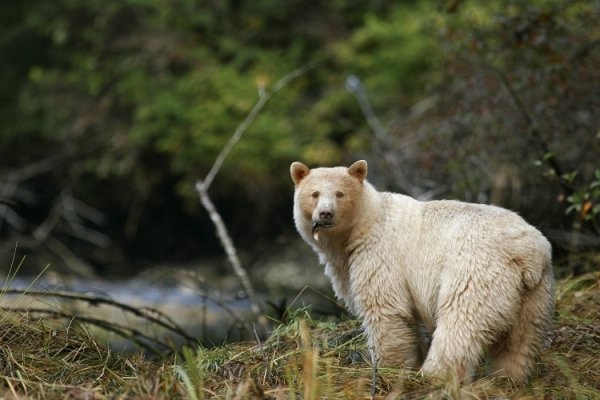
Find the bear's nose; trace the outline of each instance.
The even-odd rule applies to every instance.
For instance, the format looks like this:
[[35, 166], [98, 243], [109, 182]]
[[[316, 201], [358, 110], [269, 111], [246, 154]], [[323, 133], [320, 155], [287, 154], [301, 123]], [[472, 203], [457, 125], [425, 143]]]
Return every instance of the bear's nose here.
[[329, 220], [333, 218], [333, 212], [329, 211], [321, 211], [319, 214], [320, 219], [325, 220]]

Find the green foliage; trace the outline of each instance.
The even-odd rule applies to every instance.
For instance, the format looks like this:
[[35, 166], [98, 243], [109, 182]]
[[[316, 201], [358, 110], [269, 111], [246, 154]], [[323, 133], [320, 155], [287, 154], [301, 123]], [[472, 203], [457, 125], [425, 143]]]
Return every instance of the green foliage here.
[[449, 196], [484, 202], [490, 201], [518, 210], [535, 223], [559, 226], [563, 224], [565, 204], [547, 200], [566, 198], [560, 195], [556, 175], [545, 182], [555, 182], [543, 189], [540, 174], [530, 167], [535, 160], [543, 158], [545, 163], [555, 163], [563, 171], [579, 170], [588, 180], [590, 171], [597, 166], [598, 141], [593, 138], [599, 122], [596, 84], [600, 78], [596, 65], [600, 58], [597, 45], [600, 29], [592, 21], [598, 19], [598, 10], [591, 1], [566, 2], [549, 0], [530, 2], [518, 1], [496, 2], [462, 1], [445, 17], [439, 19], [439, 42], [443, 49], [443, 65], [432, 75], [437, 83], [435, 93], [439, 95], [439, 108], [428, 115], [431, 121], [418, 124], [416, 128], [429, 135], [433, 147], [420, 145], [418, 162], [438, 165], [424, 173], [426, 178], [450, 184]]
[[440, 55], [439, 50], [429, 29], [433, 29], [434, 4], [430, 2], [401, 4], [384, 16], [371, 14], [365, 15], [365, 24], [354, 32], [348, 41], [341, 42], [335, 51], [336, 60], [348, 71], [363, 78], [370, 94], [374, 95], [376, 107], [387, 107], [391, 104], [399, 103], [404, 107], [412, 105], [418, 96], [422, 95], [430, 67]]
[[[360, 28], [343, 35], [324, 36], [312, 47], [318, 36], [308, 28], [278, 32], [280, 43], [274, 42], [269, 32], [278, 21], [294, 21], [294, 11], [305, 7], [297, 1], [284, 6], [274, 2], [242, 3], [236, 11], [224, 5], [199, 5], [188, 2], [156, 1], [150, 2], [128, 1], [122, 2], [84, 3], [65, 1], [35, 9], [25, 9], [28, 31], [48, 40], [52, 58], [25, 66], [29, 76], [21, 81], [17, 119], [31, 120], [31, 130], [7, 129], [8, 138], [26, 135], [44, 135], [56, 140], [84, 140], [93, 133], [110, 143], [118, 132], [129, 149], [149, 148], [172, 159], [172, 172], [196, 176], [211, 163], [215, 155], [254, 102], [258, 86], [268, 85], [289, 71], [309, 61], [321, 60], [323, 64], [302, 83], [281, 93], [252, 129], [245, 144], [251, 152], [239, 151], [232, 164], [274, 166], [298, 153], [298, 139], [313, 143], [320, 139], [294, 130], [301, 120], [312, 115], [323, 104], [327, 104], [320, 118], [332, 118], [354, 104], [348, 98], [345, 105], [327, 99], [343, 94], [343, 81], [349, 72], [364, 74], [379, 104], [389, 104], [390, 100], [415, 95], [434, 46], [422, 26], [433, 6], [398, 5], [350, 12], [342, 2], [323, 6], [314, 12], [348, 17], [337, 26], [343, 30], [349, 24]], [[306, 107], [308, 84], [320, 92], [317, 104]], [[327, 22], [313, 14], [317, 30], [325, 29]], [[320, 162], [338, 162], [341, 154], [334, 152]], [[72, 132], [76, 121], [87, 116], [79, 132]], [[324, 139], [335, 135], [322, 128]], [[322, 66], [328, 63], [337, 64], [326, 71]], [[112, 153], [117, 149], [107, 147], [103, 152]], [[355, 124], [360, 124], [360, 115], [355, 115]]]
[[[67, 185], [73, 188], [77, 197], [109, 214], [111, 221], [125, 215], [129, 232], [135, 232], [135, 222], [150, 218], [148, 211], [139, 218], [131, 203], [152, 208], [156, 197], [149, 195], [170, 186], [189, 212], [198, 212], [193, 183], [207, 172], [221, 148], [257, 100], [259, 90], [266, 89], [285, 74], [312, 61], [317, 67], [276, 95], [255, 121], [226, 162], [215, 194], [217, 205], [234, 196], [244, 198], [256, 210], [289, 207], [280, 195], [271, 199], [261, 195], [290, 184], [286, 172], [290, 162], [296, 159], [322, 164], [336, 164], [368, 145], [363, 128], [364, 122], [353, 98], [344, 89], [344, 78], [352, 72], [363, 76], [377, 106], [391, 103], [410, 104], [421, 89], [435, 45], [424, 28], [435, 3], [391, 3], [349, 5], [342, 1], [310, 4], [301, 1], [217, 2], [116, 0], [83, 2], [63, 0], [55, 2], [15, 3], [4, 7], [0, 52], [9, 56], [0, 67], [1, 82], [0, 93], [11, 93], [0, 98], [0, 156], [4, 166], [18, 167], [52, 154], [65, 161], [44, 188], [37, 188], [36, 195], [55, 193]], [[106, 202], [106, 187], [127, 188], [126, 192]]]
[[570, 205], [565, 212], [569, 213], [576, 213], [582, 220], [591, 222], [597, 232], [600, 232], [600, 169], [596, 169], [594, 172], [594, 176], [591, 182], [581, 190], [577, 191], [568, 197], [567, 201]]
[[[523, 185], [540, 187], [538, 174], [527, 173], [532, 160], [549, 151], [570, 170], [587, 170], [594, 152], [579, 149], [598, 122], [596, 80], [597, 42], [600, 32], [593, 0], [566, 2], [555, 0], [492, 2], [474, 1], [331, 2], [277, 1], [196, 2], [187, 0], [34, 1], [5, 4], [0, 17], [0, 158], [0, 175], [48, 157], [57, 157], [59, 166], [30, 187], [39, 204], [52, 204], [56, 194], [66, 187], [78, 198], [108, 214], [113, 239], [140, 248], [156, 239], [147, 237], [158, 213], [177, 227], [185, 220], [202, 227], [193, 183], [208, 171], [219, 151], [259, 97], [257, 93], [297, 67], [314, 62], [315, 67], [276, 95], [247, 131], [226, 162], [211, 193], [234, 231], [243, 232], [249, 242], [275, 228], [262, 217], [290, 213], [288, 163], [300, 159], [311, 165], [341, 164], [358, 157], [371, 158], [375, 172], [394, 185], [398, 173], [430, 186], [448, 185], [448, 196], [483, 202], [493, 190], [490, 177], [503, 168], [514, 169]], [[388, 157], [374, 152], [373, 135], [354, 97], [344, 87], [350, 74], [360, 77], [374, 110], [389, 129]], [[504, 74], [542, 133], [549, 149], [538, 148], [494, 71]], [[48, 210], [19, 203], [19, 210], [34, 226]], [[538, 189], [523, 192], [524, 203], [538, 205]], [[427, 113], [414, 117], [414, 104], [433, 104]], [[180, 234], [164, 224], [159, 228], [174, 238]], [[253, 210], [257, 220], [249, 224], [247, 210]], [[201, 228], [200, 237], [213, 235], [209, 228]]]

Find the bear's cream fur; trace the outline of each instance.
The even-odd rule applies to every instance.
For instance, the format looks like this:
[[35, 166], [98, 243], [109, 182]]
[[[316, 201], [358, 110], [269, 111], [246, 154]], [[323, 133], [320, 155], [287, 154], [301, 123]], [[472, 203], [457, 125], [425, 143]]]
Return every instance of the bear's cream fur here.
[[[400, 194], [379, 192], [366, 181], [367, 163], [360, 160], [348, 168], [343, 167], [310, 169], [298, 161], [291, 165], [291, 175], [295, 185], [294, 218], [299, 233], [319, 256], [336, 294], [352, 312], [362, 319], [369, 347], [381, 365], [419, 368], [426, 374], [443, 376], [452, 371], [462, 378], [469, 379], [487, 349], [492, 359], [492, 372], [520, 381], [526, 379], [543, 344], [553, 307], [553, 280], [550, 244], [541, 233], [513, 212], [498, 207], [454, 201], [436, 201], [422, 202]], [[423, 325], [432, 337], [429, 348], [423, 355], [418, 331]]]

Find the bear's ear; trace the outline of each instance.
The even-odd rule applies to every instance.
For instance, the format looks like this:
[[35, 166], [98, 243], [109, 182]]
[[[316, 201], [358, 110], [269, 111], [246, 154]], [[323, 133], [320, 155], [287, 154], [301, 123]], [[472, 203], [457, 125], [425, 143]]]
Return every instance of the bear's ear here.
[[361, 160], [354, 163], [349, 167], [348, 168], [348, 174], [356, 178], [362, 183], [365, 179], [367, 175], [368, 168], [367, 163], [365, 160]]
[[310, 169], [305, 165], [299, 162], [294, 162], [291, 164], [290, 171], [291, 177], [295, 185], [297, 185], [310, 173]]

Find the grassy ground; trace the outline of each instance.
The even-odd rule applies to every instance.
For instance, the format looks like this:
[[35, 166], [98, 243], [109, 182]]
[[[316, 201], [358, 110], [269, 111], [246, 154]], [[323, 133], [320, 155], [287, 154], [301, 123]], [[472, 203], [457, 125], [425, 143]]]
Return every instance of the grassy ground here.
[[[110, 352], [95, 341], [85, 328], [74, 323], [66, 327], [49, 319], [32, 319], [29, 315], [4, 312], [0, 318], [0, 398], [89, 399], [180, 399], [226, 398], [237, 399], [303, 399], [336, 398], [361, 399], [370, 397], [372, 375], [363, 338], [355, 321], [333, 323], [313, 320], [308, 311], [298, 311], [286, 325], [280, 325], [268, 339], [260, 343], [233, 344], [212, 349], [185, 349], [180, 355], [159, 361], [149, 361], [140, 354], [118, 354]], [[376, 398], [403, 399], [507, 398], [514, 399], [600, 399], [600, 272], [560, 282], [557, 289], [557, 308], [554, 327], [531, 382], [525, 386], [517, 386], [506, 380], [481, 377], [471, 385], [461, 386], [454, 380], [438, 381], [425, 378], [414, 372], [391, 369], [379, 369]]]

